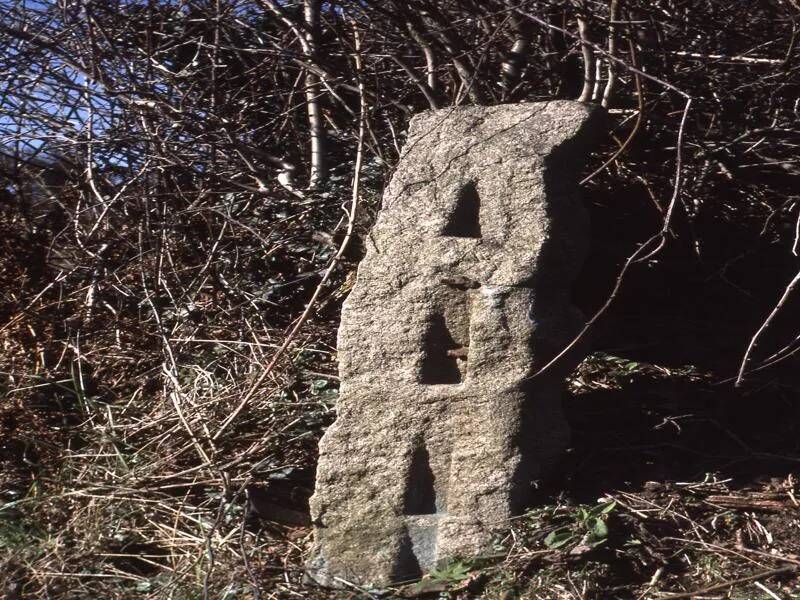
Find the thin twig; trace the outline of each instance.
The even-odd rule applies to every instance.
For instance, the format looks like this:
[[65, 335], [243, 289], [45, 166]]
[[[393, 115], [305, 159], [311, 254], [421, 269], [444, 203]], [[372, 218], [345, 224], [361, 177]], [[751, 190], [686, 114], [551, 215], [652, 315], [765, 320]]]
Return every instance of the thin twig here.
[[795, 573], [798, 571], [798, 566], [788, 566], [761, 572], [750, 576], [740, 578], [714, 585], [698, 590], [664, 596], [665, 600], [675, 600], [685, 598], [694, 598], [706, 594], [727, 589], [740, 584], [749, 583], [774, 576]]
[[[635, 122], [633, 128], [627, 138], [614, 154], [599, 167], [590, 174], [580, 181], [580, 185], [584, 185], [606, 168], [619, 157], [633, 140], [638, 133], [643, 119], [644, 105], [643, 91], [640, 77], [637, 73], [633, 73], [637, 95], [638, 108]], [[637, 66], [635, 47], [633, 43], [629, 40], [629, 48], [634, 66]]]
[[227, 417], [217, 431], [212, 437], [212, 441], [217, 440], [232, 422], [236, 419], [271, 372], [310, 315], [325, 285], [347, 249], [353, 233], [360, 192], [360, 183], [363, 160], [367, 110], [366, 98], [363, 92], [363, 83], [360, 76], [361, 67], [360, 48], [360, 39], [356, 33], [356, 51], [355, 56], [356, 68], [358, 73], [360, 94], [360, 109], [359, 129], [351, 200], [349, 209], [343, 205], [343, 209], [348, 219], [346, 232], [338, 250], [331, 260], [311, 298], [306, 305], [305, 309], [292, 328], [281, 346], [277, 350], [268, 364], [250, 388], [234, 411]]
[[800, 271], [798, 271], [794, 278], [790, 281], [780, 299], [771, 312], [758, 329], [749, 342], [747, 349], [742, 359], [735, 383], [737, 387], [741, 385], [744, 378], [747, 366], [752, 354], [756, 347], [759, 339], [774, 320], [777, 315], [785, 304], [795, 288], [800, 282]]
[[[517, 9], [519, 13], [548, 28], [558, 31], [567, 36], [587, 44], [607, 57], [611, 61], [621, 65], [630, 72], [651, 80], [680, 95], [686, 99], [677, 136], [675, 177], [670, 202], [660, 231], [640, 245], [634, 253], [628, 257], [615, 282], [613, 290], [603, 305], [585, 325], [574, 339], [552, 359], [529, 378], [538, 377], [553, 366], [582, 340], [594, 324], [608, 309], [618, 294], [627, 271], [633, 264], [647, 260], [658, 254], [665, 245], [681, 189], [683, 164], [682, 157], [683, 141], [686, 123], [693, 99], [689, 94], [669, 83], [645, 72], [608, 53], [608, 51], [596, 44], [589, 42], [580, 36], [546, 21], [533, 14]], [[642, 253], [656, 240], [659, 244], [651, 251], [646, 254]]]
[[649, 239], [638, 248], [633, 254], [629, 256], [617, 277], [611, 293], [607, 298], [605, 302], [592, 317], [588, 320], [584, 326], [571, 342], [566, 345], [560, 352], [542, 367], [527, 379], [532, 379], [539, 376], [549, 369], [574, 348], [584, 337], [591, 328], [610, 306], [618, 294], [625, 276], [628, 270], [638, 259], [640, 254], [649, 247], [652, 242], [661, 239], [661, 235], [657, 234]]
[[584, 68], [583, 85], [582, 90], [577, 100], [581, 102], [588, 102], [591, 98], [593, 88], [595, 81], [595, 69], [594, 64], [596, 59], [592, 50], [593, 45], [589, 39], [588, 25], [585, 17], [578, 15], [577, 19], [580, 42]]
[[[607, 50], [598, 45], [587, 40], [586, 43], [595, 50], [608, 58], [608, 60], [615, 62], [630, 72], [639, 74], [642, 77], [655, 82], [668, 89], [677, 93], [687, 99], [693, 98], [691, 95], [672, 84], [626, 63], [625, 61], [614, 56], [610, 56]], [[548, 22], [533, 14], [526, 12], [521, 9], [517, 9], [518, 13], [523, 15], [545, 27], [552, 29], [581, 42], [580, 36], [571, 32], [568, 30]]]

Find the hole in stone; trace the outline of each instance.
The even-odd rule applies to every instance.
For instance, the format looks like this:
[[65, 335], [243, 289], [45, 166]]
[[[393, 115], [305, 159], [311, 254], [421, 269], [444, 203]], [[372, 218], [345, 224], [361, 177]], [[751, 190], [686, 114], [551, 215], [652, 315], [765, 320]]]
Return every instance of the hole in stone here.
[[481, 238], [480, 213], [480, 200], [475, 182], [469, 182], [462, 187], [458, 194], [455, 209], [451, 215], [447, 224], [443, 230], [442, 235], [446, 236], [470, 238]]
[[435, 479], [430, 463], [430, 457], [427, 449], [423, 446], [415, 449], [412, 455], [406, 486], [404, 504], [404, 514], [409, 515], [425, 515], [437, 513], [436, 496], [434, 485]]
[[394, 583], [398, 583], [420, 579], [422, 576], [422, 570], [417, 557], [414, 552], [413, 544], [407, 528], [404, 528], [395, 560], [393, 568], [392, 579]]
[[432, 317], [428, 324], [424, 340], [423, 358], [419, 381], [424, 384], [437, 385], [462, 383], [462, 374], [457, 361], [466, 359], [466, 349], [456, 342], [448, 328], [443, 315], [437, 314]]

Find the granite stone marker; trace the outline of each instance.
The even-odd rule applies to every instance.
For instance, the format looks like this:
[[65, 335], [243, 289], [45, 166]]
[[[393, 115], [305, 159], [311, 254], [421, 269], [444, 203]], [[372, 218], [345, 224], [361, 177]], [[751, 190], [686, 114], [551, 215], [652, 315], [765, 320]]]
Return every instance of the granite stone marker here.
[[338, 339], [341, 385], [337, 419], [321, 440], [316, 490], [311, 502], [316, 542], [307, 574], [318, 583], [335, 587], [347, 582], [376, 587], [420, 577], [440, 561], [491, 552], [496, 530], [508, 526], [508, 519], [524, 509], [534, 481], [563, 448], [569, 435], [559, 402], [563, 378], [581, 356], [569, 356], [555, 371], [530, 379], [532, 375], [570, 341], [584, 321], [569, 302], [569, 288], [583, 260], [587, 238], [586, 218], [578, 195], [577, 174], [585, 158], [598, 115], [592, 107], [569, 100], [484, 107], [468, 107], [425, 112], [413, 118], [402, 158], [387, 190], [376, 225], [366, 241], [367, 249], [353, 290], [344, 305]]

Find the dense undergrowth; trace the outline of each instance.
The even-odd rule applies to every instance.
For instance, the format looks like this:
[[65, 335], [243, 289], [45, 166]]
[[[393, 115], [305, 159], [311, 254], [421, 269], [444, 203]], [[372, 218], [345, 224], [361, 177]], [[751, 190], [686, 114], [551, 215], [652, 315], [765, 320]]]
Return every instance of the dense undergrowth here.
[[[4, 476], [5, 502], [0, 523], [3, 583], [7, 597], [142, 598], [424, 597], [429, 596], [504, 598], [667, 598], [659, 592], [710, 589], [710, 597], [753, 598], [792, 598], [799, 594], [795, 572], [800, 565], [800, 489], [796, 477], [798, 456], [796, 388], [777, 385], [753, 394], [736, 394], [692, 368], [667, 368], [600, 353], [588, 357], [571, 380], [567, 406], [575, 440], [552, 479], [542, 482], [535, 509], [499, 528], [495, 554], [444, 565], [423, 581], [378, 594], [362, 590], [322, 591], [303, 585], [302, 570], [311, 537], [306, 503], [313, 485], [314, 445], [330, 418], [336, 390], [335, 376], [315, 372], [288, 397], [266, 393], [252, 405], [259, 422], [235, 427], [236, 441], [225, 442], [213, 459], [228, 462], [205, 467], [192, 455], [191, 439], [175, 442], [179, 425], [168, 410], [152, 401], [82, 394], [78, 380], [33, 383], [37, 402], [20, 403], [2, 417], [18, 448], [4, 443]], [[210, 412], [203, 423], [212, 431], [225, 414]], [[299, 343], [296, 356], [329, 350]], [[7, 397], [24, 397], [26, 385], [6, 390]], [[762, 409], [754, 419], [750, 403], [759, 402]], [[191, 399], [203, 407], [200, 393]]]
[[[535, 598], [543, 600], [683, 597], [765, 599], [800, 597], [796, 573], [800, 560], [798, 294], [788, 294], [769, 327], [753, 338], [797, 273], [800, 11], [796, 0], [551, 2], [539, 1], [278, 2], [242, 0], [159, 2], [88, 2], [0, 0], [0, 499], [0, 590], [9, 599], [393, 597]], [[566, 405], [573, 431], [573, 443], [527, 513], [500, 527], [493, 555], [442, 565], [428, 579], [391, 590], [319, 590], [303, 584], [303, 567], [311, 537], [308, 511], [319, 437], [334, 417], [337, 391], [335, 336], [341, 302], [346, 297], [411, 115], [427, 108], [575, 98], [607, 105], [609, 134], [579, 176], [592, 223], [592, 247], [573, 299], [590, 316], [607, 300], [625, 260], [649, 238], [659, 250], [628, 269], [612, 305], [592, 327], [593, 352], [571, 378]]]

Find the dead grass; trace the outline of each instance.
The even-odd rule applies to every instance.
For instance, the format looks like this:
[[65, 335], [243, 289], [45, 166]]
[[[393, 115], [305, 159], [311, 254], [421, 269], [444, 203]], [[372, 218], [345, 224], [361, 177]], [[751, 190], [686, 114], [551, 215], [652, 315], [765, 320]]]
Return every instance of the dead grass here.
[[[302, 570], [311, 535], [306, 504], [312, 482], [315, 444], [330, 416], [336, 387], [329, 347], [300, 341], [290, 357], [295, 369], [305, 369], [303, 383], [277, 377], [228, 436], [209, 442], [226, 413], [219, 406], [232, 407], [262, 363], [258, 349], [217, 342], [206, 360], [180, 370], [178, 394], [186, 417], [181, 421], [167, 397], [171, 390], [146, 390], [143, 382], [125, 402], [106, 402], [77, 390], [79, 380], [19, 386], [7, 381], [6, 397], [12, 399], [35, 393], [40, 404], [17, 401], [4, 405], [16, 424], [4, 438], [4, 460], [17, 470], [4, 470], [0, 534], [2, 584], [8, 598], [168, 598], [413, 597], [569, 599], [702, 597], [707, 598], [795, 598], [800, 594], [795, 571], [800, 564], [800, 493], [791, 456], [762, 470], [768, 475], [783, 466], [784, 476], [751, 477], [711, 472], [688, 480], [649, 479], [651, 451], [656, 447], [663, 462], [695, 449], [707, 430], [693, 431], [692, 422], [708, 423], [709, 400], [685, 414], [687, 399], [674, 394], [709, 393], [705, 378], [689, 369], [673, 370], [602, 355], [588, 359], [572, 380], [573, 404], [583, 397], [600, 405], [612, 398], [618, 405], [647, 382], [652, 393], [671, 403], [668, 417], [651, 397], [639, 401], [653, 409], [625, 434], [633, 448], [640, 434], [675, 436], [671, 442], [653, 438], [652, 447], [627, 456], [628, 464], [607, 464], [620, 450], [609, 443], [609, 423], [593, 422], [592, 451], [577, 446], [568, 454], [557, 480], [543, 483], [539, 507], [499, 530], [496, 556], [463, 563], [453, 571], [443, 568], [439, 578], [382, 593], [352, 590], [333, 593], [303, 586]], [[580, 507], [592, 508], [598, 501], [615, 505], [606, 518], [608, 538], [589, 548], [575, 517]], [[564, 547], [550, 548], [545, 541], [550, 531], [572, 529], [577, 535]], [[705, 454], [688, 467], [699, 467], [733, 457], [707, 443]], [[764, 465], [761, 454], [746, 454], [739, 439], [737, 460]], [[608, 470], [625, 473], [629, 481], [614, 481]], [[587, 469], [595, 469], [600, 481], [587, 480]], [[211, 465], [203, 464], [202, 453], [213, 453]], [[578, 436], [587, 423], [573, 422]], [[59, 406], [47, 413], [44, 401]]]
[[[347, 289], [346, 270], [340, 270], [325, 290], [307, 329], [298, 334], [268, 379], [255, 385], [316, 279], [296, 271], [324, 267], [331, 250], [310, 240], [310, 228], [319, 222], [288, 223], [273, 247], [257, 236], [233, 231], [227, 218], [220, 218], [211, 236], [198, 237], [179, 210], [169, 218], [170, 237], [156, 251], [117, 246], [99, 276], [77, 265], [52, 264], [47, 248], [40, 248], [45, 264], [34, 270], [24, 226], [13, 213], [0, 214], [5, 251], [0, 259], [0, 589], [9, 598], [248, 598], [277, 578], [297, 588], [308, 530], [288, 531], [269, 524], [292, 514], [296, 523], [306, 524], [310, 476], [322, 430], [331, 420], [337, 381], [331, 346], [335, 329], [331, 309]], [[258, 270], [264, 253], [281, 263], [274, 270], [288, 269], [264, 285]], [[216, 252], [204, 253], [206, 244], [228, 251], [240, 262], [232, 266]], [[249, 391], [249, 404], [236, 419], [228, 419]], [[62, 255], [80, 250], [61, 238]], [[138, 239], [142, 249], [160, 236]], [[271, 497], [277, 489], [286, 497], [276, 504]]]
[[[739, 393], [690, 367], [659, 366], [599, 353], [586, 360], [571, 381], [567, 405], [575, 441], [551, 481], [542, 481], [536, 509], [501, 528], [493, 557], [443, 567], [432, 580], [389, 591], [345, 590], [333, 593], [304, 586], [302, 572], [311, 537], [307, 502], [312, 490], [318, 438], [332, 419], [338, 384], [333, 346], [339, 305], [350, 287], [356, 256], [334, 275], [307, 323], [263, 383], [263, 370], [308, 299], [333, 250], [312, 238], [315, 225], [305, 207], [294, 228], [286, 224], [279, 240], [257, 239], [222, 216], [202, 239], [181, 226], [182, 212], [171, 215], [170, 238], [146, 251], [134, 247], [110, 257], [100, 280], [89, 270], [59, 263], [34, 276], [17, 222], [2, 221], [0, 336], [0, 587], [7, 598], [197, 599], [410, 597], [571, 599], [656, 598], [689, 593], [705, 598], [798, 598], [795, 569], [800, 551], [797, 469], [799, 457], [797, 386], [773, 380], [757, 391]], [[592, 548], [575, 516], [602, 500], [616, 506], [607, 517], [608, 538]], [[279, 281], [262, 281], [258, 272], [262, 255], [275, 256]], [[575, 528], [575, 538], [560, 548], [547, 547], [547, 535]], [[367, 215], [377, 201], [377, 183], [372, 201], [363, 202]], [[237, 213], [236, 223], [257, 216]], [[231, 418], [246, 396], [247, 408]]]

